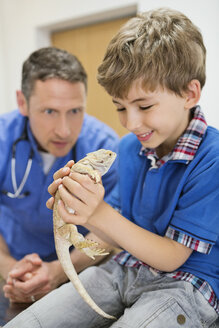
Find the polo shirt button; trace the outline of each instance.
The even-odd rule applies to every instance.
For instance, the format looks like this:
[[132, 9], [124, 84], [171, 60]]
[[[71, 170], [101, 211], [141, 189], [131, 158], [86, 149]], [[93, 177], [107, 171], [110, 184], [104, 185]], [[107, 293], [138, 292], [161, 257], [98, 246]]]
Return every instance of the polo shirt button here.
[[186, 321], [186, 319], [184, 315], [181, 314], [177, 316], [177, 322], [181, 325], [183, 325]]

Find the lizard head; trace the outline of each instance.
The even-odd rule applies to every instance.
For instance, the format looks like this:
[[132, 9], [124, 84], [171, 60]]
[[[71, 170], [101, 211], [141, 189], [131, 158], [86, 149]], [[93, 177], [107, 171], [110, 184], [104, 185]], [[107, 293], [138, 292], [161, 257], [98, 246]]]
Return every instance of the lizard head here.
[[90, 165], [95, 169], [93, 170], [97, 170], [103, 175], [107, 172], [113, 163], [116, 157], [116, 153], [110, 150], [101, 149], [87, 154], [87, 160], [89, 160]]

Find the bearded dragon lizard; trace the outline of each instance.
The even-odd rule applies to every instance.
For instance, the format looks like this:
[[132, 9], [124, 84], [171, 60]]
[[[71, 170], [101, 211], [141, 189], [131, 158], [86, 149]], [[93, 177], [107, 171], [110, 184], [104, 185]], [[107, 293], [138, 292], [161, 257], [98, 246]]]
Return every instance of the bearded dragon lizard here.
[[[115, 319], [115, 317], [109, 315], [99, 308], [90, 296], [89, 296], [81, 282], [72, 263], [69, 251], [69, 247], [72, 245], [88, 256], [94, 259], [94, 256], [103, 255], [107, 255], [104, 249], [97, 249], [98, 243], [84, 238], [85, 237], [78, 232], [77, 227], [73, 224], [66, 224], [59, 215], [57, 208], [58, 201], [60, 197], [58, 189], [55, 195], [55, 199], [53, 209], [53, 221], [55, 245], [58, 258], [67, 276], [86, 303], [101, 316], [111, 319]], [[86, 154], [88, 155], [72, 166], [71, 171], [89, 175], [96, 183], [100, 183], [100, 174], [103, 175], [107, 172], [114, 161], [116, 157], [116, 154], [110, 150], [100, 149], [100, 150]], [[70, 209], [66, 206], [69, 213], [74, 213], [74, 209]]]

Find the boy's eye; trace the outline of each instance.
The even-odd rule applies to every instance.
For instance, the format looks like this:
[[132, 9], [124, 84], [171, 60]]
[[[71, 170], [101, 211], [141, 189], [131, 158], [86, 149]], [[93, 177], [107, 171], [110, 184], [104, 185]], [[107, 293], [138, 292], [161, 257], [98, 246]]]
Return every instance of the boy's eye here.
[[149, 105], [151, 106], [140, 106], [141, 111], [142, 110], [146, 110], [150, 109], [153, 105]]
[[120, 112], [125, 110], [125, 108], [117, 108], [117, 111]]

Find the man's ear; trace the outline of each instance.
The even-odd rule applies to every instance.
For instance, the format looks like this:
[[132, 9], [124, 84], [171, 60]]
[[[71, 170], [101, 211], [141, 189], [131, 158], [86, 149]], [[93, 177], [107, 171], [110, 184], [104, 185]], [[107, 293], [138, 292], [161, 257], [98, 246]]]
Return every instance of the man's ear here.
[[201, 86], [199, 81], [195, 79], [189, 82], [187, 90], [185, 93], [185, 98], [186, 102], [185, 104], [185, 108], [190, 109], [195, 106], [198, 102], [200, 98], [201, 94]]
[[28, 116], [28, 105], [25, 97], [22, 91], [21, 90], [17, 90], [16, 93], [16, 98], [18, 107], [21, 114], [21, 115], [26, 116]]

